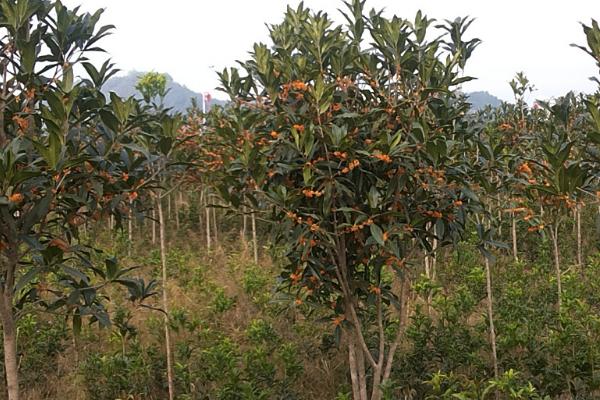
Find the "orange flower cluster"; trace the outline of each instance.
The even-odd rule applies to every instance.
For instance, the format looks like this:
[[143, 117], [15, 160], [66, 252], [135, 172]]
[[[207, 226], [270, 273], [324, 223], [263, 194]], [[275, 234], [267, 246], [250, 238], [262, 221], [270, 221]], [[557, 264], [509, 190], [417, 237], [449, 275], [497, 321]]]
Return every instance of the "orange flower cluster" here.
[[15, 193], [9, 196], [9, 201], [13, 203], [19, 204], [20, 203], [24, 200], [24, 198], [23, 194], [19, 193]]
[[545, 226], [543, 224], [539, 224], [541, 225], [532, 226], [528, 228], [528, 232], [535, 232], [543, 230]]
[[294, 124], [293, 127], [297, 132], [302, 133], [306, 130], [305, 129], [304, 125], [300, 124]]
[[503, 123], [497, 128], [501, 131], [504, 131], [509, 130], [513, 128], [511, 124], [507, 123]]
[[130, 192], [128, 196], [130, 202], [131, 202], [135, 201], [138, 197], [138, 193], [135, 191], [131, 192]]
[[431, 177], [434, 179], [436, 183], [441, 184], [445, 182], [445, 171], [443, 170], [436, 170], [432, 167], [430, 166], [426, 168], [420, 168], [415, 171], [419, 174]]
[[340, 103], [333, 103], [331, 109], [332, 107], [332, 111], [336, 112], [340, 110], [341, 110], [342, 106]]
[[[289, 83], [283, 84], [281, 88], [283, 90], [279, 96], [281, 100], [286, 100], [289, 96], [291, 90], [299, 92], [308, 90], [308, 85], [302, 81], [296, 80]], [[300, 100], [304, 97], [302, 93], [297, 93], [296, 99]]]
[[[116, 182], [115, 178], [106, 171], [102, 171], [98, 174], [103, 178], [105, 179], [111, 184]], [[54, 178], [56, 179], [58, 176]]]
[[307, 85], [303, 82], [298, 80], [291, 82], [291, 87], [295, 90], [299, 91], [303, 91], [307, 90]]
[[400, 259], [394, 256], [390, 256], [392, 257], [388, 257], [385, 262], [386, 265], [389, 266], [395, 265], [399, 267], [404, 267], [405, 265], [405, 259]]
[[374, 154], [373, 157], [378, 159], [379, 160], [384, 162], [385, 163], [391, 163], [392, 161], [391, 157], [389, 156], [390, 155], [377, 153], [378, 154]]
[[28, 123], [27, 119], [23, 118], [19, 116], [15, 115], [12, 119], [17, 125], [19, 129], [19, 131], [23, 132], [24, 131], [29, 127], [29, 123]]
[[302, 192], [307, 198], [320, 197], [323, 195], [323, 191], [316, 191], [306, 188], [308, 189], [304, 189]]
[[[286, 216], [298, 224], [306, 223], [310, 228], [311, 233], [312, 232], [317, 232], [320, 230], [320, 226], [316, 223], [315, 224], [313, 220], [310, 216], [304, 222], [302, 217], [291, 211], [286, 212]], [[315, 247], [312, 244], [312, 240], [311, 243], [311, 247]], [[314, 242], [314, 245], [316, 245], [316, 242]]]
[[350, 86], [351, 87], [354, 83], [353, 80], [348, 77], [343, 77], [341, 78], [339, 77], [335, 79], [338, 86], [342, 91], [346, 92]]
[[292, 273], [290, 276], [290, 278], [294, 284], [296, 284], [300, 281], [302, 277], [301, 273]]
[[334, 156], [343, 160], [347, 159], [347, 153], [345, 152], [335, 151], [333, 154]]
[[430, 217], [438, 219], [441, 219], [443, 216], [442, 212], [435, 210], [433, 211], [425, 211], [424, 214]]
[[339, 326], [345, 319], [345, 316], [341, 315], [342, 316], [338, 316], [332, 319], [332, 321], [335, 326]]
[[348, 227], [344, 230], [348, 233], [355, 232], [357, 232], [364, 229], [364, 228], [373, 224], [375, 222], [370, 218], [364, 222], [359, 224], [355, 224], [350, 227]]
[[533, 172], [531, 168], [528, 163], [529, 162], [523, 162], [517, 169], [517, 171], [522, 174], [528, 176], [530, 176]]
[[26, 99], [28, 100], [32, 100], [35, 96], [35, 92], [36, 94], [35, 88], [29, 88], [26, 92]]
[[308, 217], [306, 221], [306, 224], [310, 227], [310, 231], [313, 232], [318, 232], [320, 228], [318, 224], [314, 223], [314, 220], [310, 217]]
[[355, 159], [349, 163], [348, 167], [346, 167], [342, 169], [342, 173], [346, 174], [353, 170], [359, 166], [360, 166], [360, 161]]
[[[307, 239], [303, 236], [301, 236], [298, 241], [300, 245], [304, 245], [307, 243], [309, 243], [310, 247], [314, 247], [317, 245], [317, 241], [313, 239], [310, 239], [308, 242]], [[312, 224], [311, 227], [315, 225], [313, 224]], [[314, 275], [313, 277], [310, 278], [314, 278]], [[317, 226], [318, 228], [318, 225]]]
[[381, 288], [377, 287], [373, 285], [370, 285], [369, 290], [372, 293], [377, 295], [381, 295]]
[[270, 135], [273, 139], [277, 139], [279, 137], [279, 133], [275, 131], [272, 131], [270, 134]]

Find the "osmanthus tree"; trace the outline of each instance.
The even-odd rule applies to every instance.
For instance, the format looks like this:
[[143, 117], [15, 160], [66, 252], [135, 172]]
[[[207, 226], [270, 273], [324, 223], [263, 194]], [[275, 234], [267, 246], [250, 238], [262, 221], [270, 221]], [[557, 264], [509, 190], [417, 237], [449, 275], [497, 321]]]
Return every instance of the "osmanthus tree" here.
[[[477, 248], [481, 253], [485, 269], [487, 304], [488, 332], [489, 336], [494, 379], [498, 380], [500, 376], [498, 360], [495, 322], [494, 317], [494, 302], [493, 295], [492, 266], [495, 261], [494, 248], [508, 248], [507, 244], [497, 241], [496, 236], [502, 223], [501, 214], [495, 212], [496, 208], [502, 208], [505, 204], [506, 188], [511, 186], [515, 181], [515, 177], [508, 171], [515, 155], [511, 150], [512, 146], [502, 135], [498, 135], [497, 123], [503, 119], [490, 118], [489, 113], [484, 113], [476, 118], [484, 121], [484, 128], [479, 131], [473, 142], [475, 149], [471, 150], [468, 158], [473, 162], [471, 179], [473, 183], [473, 188], [478, 196], [480, 209], [474, 213], [472, 218], [477, 236]], [[513, 193], [509, 193], [508, 198], [510, 199]], [[494, 394], [499, 398], [499, 391]], [[492, 121], [486, 124], [487, 120]]]
[[[586, 146], [585, 158], [590, 164], [589, 168], [596, 177], [600, 179], [600, 150], [598, 147], [600, 144], [600, 78], [596, 76], [589, 78], [598, 84], [598, 90], [584, 99], [586, 111], [586, 119], [587, 125], [584, 130], [585, 134], [585, 142], [590, 146]], [[600, 77], [600, 27], [597, 21], [593, 19], [591, 25], [582, 24], [583, 30], [587, 40], [587, 47], [573, 44], [573, 46], [578, 47], [594, 58], [599, 69], [598, 73]], [[597, 192], [597, 198], [600, 198], [600, 192]]]
[[[126, 285], [133, 300], [141, 300], [152, 294], [153, 285], [125, 276], [131, 269], [121, 269], [115, 259], [106, 257], [80, 239], [79, 228], [112, 214], [119, 222], [126, 215], [130, 204], [135, 205], [138, 194], [150, 181], [145, 165], [148, 157], [128, 146], [143, 128], [143, 117], [134, 114], [134, 100], [123, 100], [113, 95], [109, 103], [98, 89], [114, 72], [108, 61], [99, 69], [87, 61], [87, 53], [102, 50], [97, 47], [98, 41], [110, 32], [111, 26], [98, 26], [101, 11], [89, 14], [65, 8], [59, 1], [31, 0], [0, 0], [0, 46], [2, 53], [0, 64], [0, 310], [4, 349], [4, 366], [9, 400], [17, 400], [19, 396], [16, 320], [25, 305], [63, 313], [72, 319], [74, 331], [80, 330], [84, 316], [101, 325], [109, 325], [109, 315], [102, 302], [106, 297], [105, 287], [113, 282]], [[88, 76], [75, 79], [74, 69], [79, 63]]]
[[243, 72], [232, 68], [221, 73], [222, 89], [231, 96], [231, 108], [210, 123], [227, 150], [221, 158], [220, 187], [223, 197], [235, 206], [260, 194], [270, 207], [271, 228], [278, 243], [285, 247], [288, 263], [281, 276], [300, 304], [329, 307], [335, 330], [348, 347], [349, 366], [354, 399], [381, 399], [385, 389], [390, 389], [394, 357], [401, 343], [408, 316], [413, 255], [431, 240], [434, 226], [440, 246], [459, 238], [469, 209], [478, 199], [468, 187], [469, 163], [464, 162], [468, 129], [464, 116], [468, 106], [454, 88], [469, 79], [460, 73], [479, 40], [462, 40], [469, 21], [462, 18], [439, 25], [419, 12], [413, 22], [395, 16], [387, 19], [381, 12], [364, 13], [364, 1], [347, 2], [347, 26], [336, 26], [327, 15], [304, 8], [288, 9], [283, 23], [269, 27], [273, 45], [255, 44], [251, 60], [241, 63]]
[[574, 133], [578, 106], [575, 96], [571, 94], [556, 100], [553, 104], [540, 102], [544, 112], [539, 121], [537, 130], [534, 134], [534, 147], [529, 159], [518, 165], [517, 171], [522, 177], [522, 186], [525, 191], [528, 205], [526, 219], [529, 221], [529, 232], [543, 231], [548, 233], [551, 239], [557, 289], [557, 309], [560, 314], [562, 298], [562, 286], [561, 279], [562, 273], [559, 247], [560, 229], [569, 214], [577, 211], [582, 195], [593, 190], [593, 177], [587, 163], [583, 163], [580, 155], [576, 150], [577, 141], [582, 139]]

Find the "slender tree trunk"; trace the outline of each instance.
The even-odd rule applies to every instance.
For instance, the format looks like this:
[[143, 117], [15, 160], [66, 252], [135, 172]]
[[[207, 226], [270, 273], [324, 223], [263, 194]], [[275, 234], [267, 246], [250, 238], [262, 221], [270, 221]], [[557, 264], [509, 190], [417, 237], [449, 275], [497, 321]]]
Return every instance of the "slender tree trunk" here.
[[175, 196], [174, 203], [174, 209], [176, 224], [176, 228], [178, 232], [180, 229], [180, 220], [179, 215], [181, 204], [179, 201], [177, 196]]
[[367, 378], [365, 364], [365, 359], [363, 350], [359, 346], [356, 350], [356, 357], [358, 369], [359, 384], [359, 388], [361, 399], [368, 400], [367, 389], [368, 391], [367, 384]]
[[205, 209], [205, 213], [206, 217], [205, 219], [206, 231], [207, 249], [210, 250], [211, 248], [211, 227], [210, 229], [211, 223], [210, 209], [208, 206], [208, 201], [209, 197], [207, 193], [206, 200], [206, 202], [204, 207]]
[[[437, 236], [432, 239], [434, 240], [433, 241], [432, 246], [433, 250], [431, 258], [431, 278], [434, 282], [436, 281], [437, 271], [437, 265], [438, 241]], [[437, 235], [437, 232], [435, 228], [434, 227], [434, 231]]]
[[500, 200], [498, 200], [498, 209], [499, 207], [498, 214], [498, 233], [499, 237], [502, 237], [502, 231], [503, 233], [502, 226], [502, 213], [501, 209]]
[[254, 211], [253, 211], [251, 216], [252, 232], [253, 250], [254, 262], [258, 264], [258, 251], [257, 234], [256, 223], [256, 219]]
[[518, 256], [517, 235], [517, 229], [516, 220], [514, 212], [512, 212], [511, 215], [511, 227], [512, 245], [513, 257], [515, 262], [518, 262]]
[[[428, 280], [432, 280], [431, 273], [430, 258], [426, 251], [424, 257], [424, 262], [425, 274]], [[431, 304], [431, 299], [432, 301], [430, 294], [428, 293], [425, 300], [426, 300], [427, 314], [429, 317], [431, 314], [432, 309]]]
[[133, 218], [132, 203], [133, 203], [130, 199], [129, 203], [128, 220], [128, 255], [131, 256], [133, 243]]
[[218, 233], [217, 216], [217, 212], [216, 207], [212, 207], [213, 227], [215, 243], [215, 246], [218, 246]]
[[18, 367], [17, 344], [17, 336], [13, 310], [13, 300], [11, 291], [12, 287], [5, 287], [2, 291], [1, 295], [0, 314], [1, 312], [3, 334], [4, 356], [4, 365], [7, 387], [8, 400], [19, 400], [19, 394]]
[[200, 197], [198, 203], [198, 217], [199, 229], [198, 227], [199, 232], [203, 232], [203, 219], [202, 214], [204, 198], [204, 190], [200, 190]]
[[356, 358], [356, 345], [352, 336], [352, 332], [348, 331], [348, 351], [350, 372], [351, 382], [352, 386], [353, 400], [362, 400], [361, 396], [358, 372], [358, 366]]
[[553, 246], [553, 252], [556, 278], [557, 282], [557, 308], [559, 315], [561, 311], [562, 299], [562, 288], [561, 277], [560, 256], [558, 244], [558, 224], [557, 224], [550, 227], [550, 234]]
[[156, 211], [154, 207], [152, 210], [152, 220], [151, 224], [152, 236], [152, 244], [156, 244]]
[[169, 326], [168, 300], [167, 287], [167, 272], [166, 249], [165, 227], [165, 223], [163, 214], [161, 196], [158, 196], [157, 202], [157, 206], [159, 217], [160, 243], [163, 287], [162, 294], [164, 317], [165, 341], [167, 364], [167, 376], [169, 396], [169, 400], [174, 400], [173, 362], [171, 350], [171, 342]]
[[[487, 300], [487, 304], [489, 324], [489, 332], [492, 354], [492, 358], [494, 373], [494, 378], [497, 380], [499, 377], [499, 372], [497, 356], [496, 335], [494, 323], [493, 310], [493, 301], [492, 282], [490, 264], [488, 257], [484, 257], [485, 266], [486, 272], [486, 282]], [[499, 400], [499, 393], [496, 389], [495, 397]]]
[[242, 234], [243, 238], [246, 239], [248, 230], [248, 222], [247, 209], [244, 205], [243, 211], [244, 209], [243, 215]]
[[171, 199], [171, 195], [170, 192], [167, 196], [167, 220], [169, 220], [169, 222], [172, 218], [172, 208]]
[[577, 248], [577, 263], [582, 273], [583, 271], [583, 262], [582, 245], [581, 222], [581, 206], [579, 203], [576, 208], [576, 226]]

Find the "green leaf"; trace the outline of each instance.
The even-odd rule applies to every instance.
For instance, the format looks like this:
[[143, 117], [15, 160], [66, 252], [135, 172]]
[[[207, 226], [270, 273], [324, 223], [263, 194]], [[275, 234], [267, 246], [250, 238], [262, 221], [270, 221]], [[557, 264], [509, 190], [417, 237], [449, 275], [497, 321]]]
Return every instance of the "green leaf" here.
[[376, 242], [382, 246], [384, 246], [385, 243], [383, 237], [383, 231], [379, 226], [375, 224], [371, 224], [370, 227], [370, 231], [372, 236], [375, 240]]

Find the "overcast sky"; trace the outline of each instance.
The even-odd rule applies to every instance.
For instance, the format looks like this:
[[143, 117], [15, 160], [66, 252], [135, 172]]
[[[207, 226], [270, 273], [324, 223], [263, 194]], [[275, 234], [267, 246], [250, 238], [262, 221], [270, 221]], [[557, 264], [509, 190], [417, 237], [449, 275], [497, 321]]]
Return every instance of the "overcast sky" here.
[[[486, 90], [507, 101], [513, 97], [508, 82], [517, 71], [524, 71], [537, 88], [530, 100], [561, 95], [570, 90], [591, 92], [595, 85], [587, 78], [597, 74], [593, 60], [580, 50], [569, 46], [572, 43], [584, 44], [585, 39], [579, 22], [590, 23], [592, 17], [600, 21], [600, 0], [514, 0], [494, 1], [472, 0], [367, 0], [367, 7], [386, 8], [387, 14], [412, 19], [419, 8], [431, 18], [447, 19], [468, 15], [477, 18], [466, 37], [477, 37], [483, 40], [467, 67], [467, 74], [479, 78], [466, 86], [465, 90]], [[254, 42], [267, 40], [266, 23], [280, 23], [287, 5], [298, 5], [296, 0], [62, 0], [67, 6], [81, 5], [84, 10], [106, 9], [103, 20], [104, 24], [114, 24], [117, 28], [112, 36], [101, 42], [121, 70], [168, 72], [175, 80], [196, 91], [209, 91], [218, 97], [214, 90], [218, 83], [215, 71], [234, 64], [236, 60], [245, 59]], [[314, 9], [324, 10], [341, 22], [337, 9], [344, 4], [337, 0], [306, 0], [305, 4]]]

